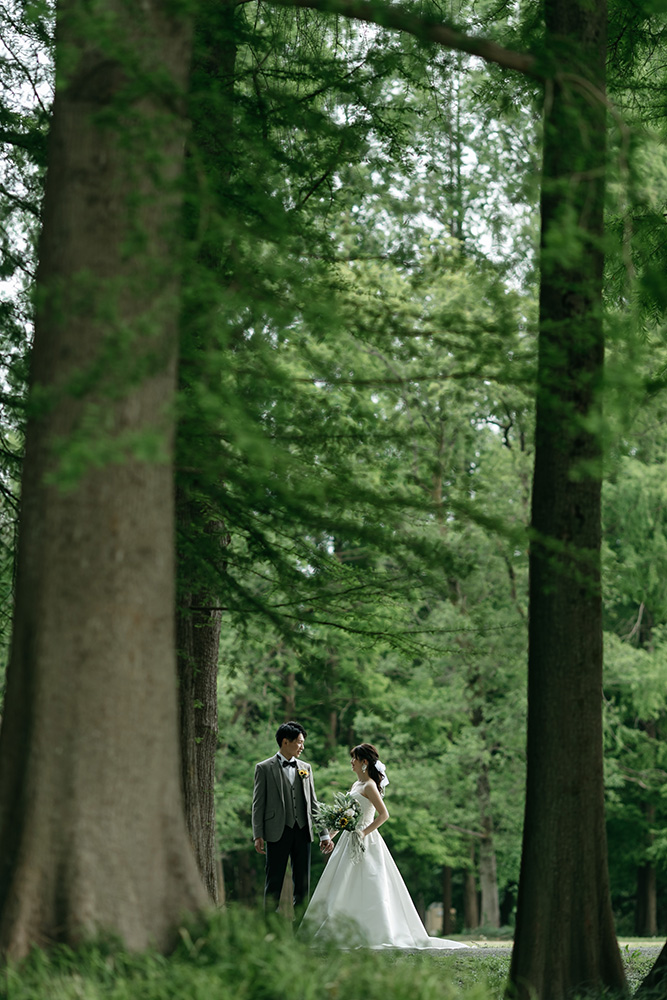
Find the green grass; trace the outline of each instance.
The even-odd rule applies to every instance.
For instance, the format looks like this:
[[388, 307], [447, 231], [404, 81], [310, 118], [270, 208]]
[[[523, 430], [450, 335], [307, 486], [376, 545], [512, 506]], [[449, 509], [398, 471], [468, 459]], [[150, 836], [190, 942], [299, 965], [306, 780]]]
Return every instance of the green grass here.
[[[651, 954], [644, 954], [635, 948], [634, 949], [632, 944], [627, 943], [621, 947], [621, 954], [624, 964], [630, 990], [634, 992], [651, 969], [655, 961], [655, 955]], [[656, 947], [661, 947], [664, 942], [655, 941]], [[645, 941], [637, 941], [637, 943], [648, 943]]]
[[[510, 948], [498, 954], [481, 949], [447, 954], [407, 954], [392, 952], [314, 950], [298, 939], [284, 921], [267, 923], [249, 911], [233, 909], [215, 916], [207, 925], [182, 927], [180, 943], [168, 958], [154, 953], [131, 955], [109, 942], [88, 945], [76, 952], [62, 946], [49, 952], [35, 951], [26, 962], [0, 972], [0, 996], [5, 1000], [501, 1000], [509, 969]], [[630, 945], [622, 951], [632, 989], [637, 986], [653, 962]]]

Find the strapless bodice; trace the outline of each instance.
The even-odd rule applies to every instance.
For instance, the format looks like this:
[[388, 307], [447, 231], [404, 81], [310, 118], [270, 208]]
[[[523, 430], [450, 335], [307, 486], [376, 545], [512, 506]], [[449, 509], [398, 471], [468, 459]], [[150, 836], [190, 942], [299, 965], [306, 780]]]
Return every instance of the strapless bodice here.
[[350, 790], [350, 794], [359, 804], [361, 811], [361, 818], [359, 826], [362, 830], [373, 821], [375, 808], [368, 798], [363, 794], [362, 790], [363, 786], [361, 782], [356, 781]]

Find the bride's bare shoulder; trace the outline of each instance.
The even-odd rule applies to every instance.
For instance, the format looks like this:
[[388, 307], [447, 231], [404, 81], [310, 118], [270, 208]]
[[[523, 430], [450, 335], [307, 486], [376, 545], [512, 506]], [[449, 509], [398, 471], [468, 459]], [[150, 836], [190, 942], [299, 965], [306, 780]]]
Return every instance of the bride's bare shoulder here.
[[380, 797], [375, 782], [371, 780], [364, 782], [358, 782], [358, 791], [365, 797], [371, 801], [375, 802], [375, 799]]

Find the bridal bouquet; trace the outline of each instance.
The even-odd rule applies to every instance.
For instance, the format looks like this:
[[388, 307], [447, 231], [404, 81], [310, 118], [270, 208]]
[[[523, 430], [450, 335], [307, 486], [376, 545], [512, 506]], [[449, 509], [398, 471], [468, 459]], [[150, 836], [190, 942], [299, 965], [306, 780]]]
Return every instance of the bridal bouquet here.
[[[318, 825], [322, 830], [326, 829], [330, 831], [345, 831], [352, 832], [356, 831], [361, 815], [360, 805], [349, 793], [336, 792], [334, 796], [334, 805], [319, 804]], [[359, 831], [358, 837], [360, 850], [364, 852], [365, 848]]]

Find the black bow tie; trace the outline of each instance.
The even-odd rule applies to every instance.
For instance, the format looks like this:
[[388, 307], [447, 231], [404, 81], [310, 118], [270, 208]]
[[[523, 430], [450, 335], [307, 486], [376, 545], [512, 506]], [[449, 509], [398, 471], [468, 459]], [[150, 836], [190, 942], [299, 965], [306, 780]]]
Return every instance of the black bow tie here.
[[285, 768], [290, 767], [296, 768], [298, 766], [297, 765], [296, 761], [292, 760], [290, 761], [283, 761], [282, 765], [284, 769]]

